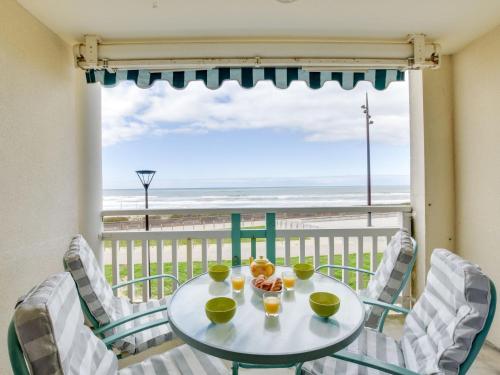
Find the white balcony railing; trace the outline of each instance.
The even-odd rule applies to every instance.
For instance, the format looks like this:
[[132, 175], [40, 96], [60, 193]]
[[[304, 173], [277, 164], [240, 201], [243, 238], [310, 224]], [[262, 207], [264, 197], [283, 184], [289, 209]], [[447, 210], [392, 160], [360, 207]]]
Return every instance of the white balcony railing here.
[[[142, 224], [139, 220], [125, 226], [117, 225], [116, 220], [112, 221], [102, 233], [102, 249], [107, 277], [112, 284], [156, 273], [170, 273], [184, 281], [208, 270], [210, 262], [231, 262], [231, 242], [229, 214], [241, 212], [244, 226], [257, 226], [264, 223], [258, 221], [258, 215], [274, 211], [277, 215], [277, 234], [276, 252], [277, 262], [288, 265], [298, 262], [311, 261], [316, 266], [327, 263], [348, 265], [375, 270], [390, 238], [400, 228], [411, 229], [411, 207], [406, 205], [391, 206], [366, 206], [311, 208], [251, 208], [112, 210], [102, 211], [102, 218], [117, 217], [138, 217], [146, 214], [156, 217], [158, 224], [150, 231], [131, 229]], [[136, 292], [141, 290], [142, 300], [147, 300], [152, 296], [160, 298], [176, 288], [170, 281], [161, 282], [153, 281], [140, 286], [128, 286], [125, 292], [131, 300], [137, 300]], [[348, 271], [329, 271], [330, 275], [335, 275], [360, 290], [367, 282], [362, 274]], [[219, 218], [218, 223], [211, 225], [204, 221], [193, 221], [165, 224], [158, 217], [173, 217], [212, 217], [208, 222], [215, 223], [214, 216]], [[370, 212], [374, 215], [374, 226], [368, 227], [359, 217]], [[250, 243], [242, 242], [242, 260], [248, 259], [250, 255]], [[264, 242], [257, 243], [257, 254], [264, 255]], [[324, 227], [322, 223], [333, 217], [334, 228]], [[410, 291], [408, 287], [403, 294], [403, 302], [409, 301]], [[314, 216], [320, 224], [309, 224]], [[391, 214], [393, 220], [382, 220]], [[377, 214], [380, 220], [377, 225]], [[300, 218], [307, 217], [307, 221]], [[352, 219], [357, 215], [357, 220]]]

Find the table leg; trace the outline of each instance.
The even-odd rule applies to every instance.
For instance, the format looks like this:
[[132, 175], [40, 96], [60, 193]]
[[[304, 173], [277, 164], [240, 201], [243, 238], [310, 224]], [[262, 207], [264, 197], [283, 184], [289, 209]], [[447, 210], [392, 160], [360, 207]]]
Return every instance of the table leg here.
[[239, 369], [239, 363], [237, 362], [233, 362], [232, 367], [232, 375], [238, 375]]
[[298, 363], [296, 366], [295, 375], [301, 375], [302, 373], [302, 367], [303, 363]]

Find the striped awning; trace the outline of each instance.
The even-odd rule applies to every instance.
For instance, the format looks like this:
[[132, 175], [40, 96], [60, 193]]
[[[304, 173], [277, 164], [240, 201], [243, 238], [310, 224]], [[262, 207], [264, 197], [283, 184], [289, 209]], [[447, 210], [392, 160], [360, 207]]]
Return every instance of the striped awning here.
[[283, 89], [288, 88], [293, 81], [304, 81], [311, 89], [320, 89], [326, 81], [337, 81], [341, 87], [348, 90], [354, 88], [359, 81], [370, 81], [377, 90], [384, 90], [392, 81], [404, 81], [404, 72], [396, 69], [372, 69], [360, 72], [356, 71], [322, 71], [318, 72], [308, 71], [298, 68], [259, 68], [245, 67], [243, 68], [217, 68], [206, 70], [162, 71], [136, 70], [121, 70], [114, 72], [92, 69], [86, 71], [87, 83], [94, 83], [98, 82], [107, 87], [111, 87], [122, 81], [134, 81], [139, 88], [148, 88], [157, 80], [164, 80], [169, 82], [173, 88], [184, 89], [191, 81], [202, 80], [209, 89], [218, 89], [225, 80], [236, 80], [243, 88], [252, 88], [261, 80], [271, 80], [277, 88]]

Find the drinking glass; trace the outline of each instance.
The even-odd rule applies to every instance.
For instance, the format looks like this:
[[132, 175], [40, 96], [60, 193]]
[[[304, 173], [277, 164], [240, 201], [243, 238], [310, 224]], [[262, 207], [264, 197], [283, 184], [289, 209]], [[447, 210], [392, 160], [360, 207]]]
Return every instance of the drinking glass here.
[[281, 294], [276, 292], [267, 292], [263, 294], [263, 298], [264, 310], [266, 314], [267, 317], [275, 317], [279, 315], [280, 308], [281, 304]]
[[234, 292], [239, 293], [244, 289], [245, 281], [245, 276], [241, 274], [237, 273], [238, 274], [232, 274], [231, 279], [232, 287]]
[[294, 290], [297, 278], [294, 272], [290, 271], [286, 271], [282, 273], [282, 275], [283, 285], [286, 290], [290, 291]]

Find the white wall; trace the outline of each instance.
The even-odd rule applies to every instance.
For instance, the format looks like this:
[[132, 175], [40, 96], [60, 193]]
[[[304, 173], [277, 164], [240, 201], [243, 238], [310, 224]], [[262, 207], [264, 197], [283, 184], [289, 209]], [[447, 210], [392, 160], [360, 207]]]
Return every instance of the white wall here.
[[414, 235], [418, 244], [418, 256], [416, 266], [415, 279], [413, 284], [416, 297], [422, 292], [429, 267], [430, 257], [433, 249], [441, 247], [453, 250], [455, 241], [455, 208], [453, 142], [453, 105], [452, 64], [449, 56], [442, 56], [441, 68], [437, 70], [414, 71], [410, 72], [410, 128], [411, 150], [411, 199], [414, 212], [413, 217]]
[[[76, 81], [84, 78], [73, 66], [70, 47], [17, 4], [14, 0], [2, 0], [0, 15], [0, 170], [1, 175], [0, 188], [0, 340], [6, 344], [6, 331], [17, 298], [50, 274], [62, 270], [61, 258], [71, 238], [79, 229], [78, 202], [79, 185], [77, 135], [79, 120], [76, 112], [80, 98], [75, 88]], [[11, 374], [6, 347], [0, 351], [0, 374]]]
[[[493, 31], [480, 38], [453, 56], [454, 73], [455, 161], [456, 189], [456, 220], [457, 250], [460, 255], [480, 265], [486, 274], [490, 276], [500, 291], [500, 115], [500, 26]], [[500, 318], [498, 313], [488, 339], [495, 345], [500, 347]]]
[[76, 80], [76, 91], [80, 101], [77, 112], [81, 122], [77, 138], [80, 157], [79, 170], [80, 190], [79, 213], [80, 233], [82, 233], [91, 247], [93, 249], [100, 264], [102, 264], [102, 253], [100, 250], [102, 243], [99, 237], [102, 229], [100, 215], [102, 208], [102, 147], [101, 108], [101, 86], [97, 84], [88, 85], [83, 78]]

